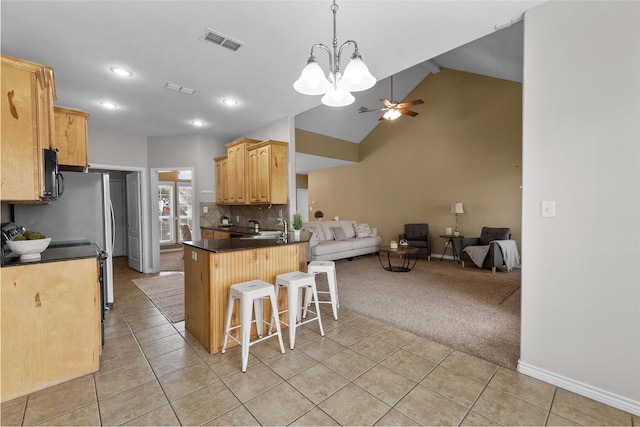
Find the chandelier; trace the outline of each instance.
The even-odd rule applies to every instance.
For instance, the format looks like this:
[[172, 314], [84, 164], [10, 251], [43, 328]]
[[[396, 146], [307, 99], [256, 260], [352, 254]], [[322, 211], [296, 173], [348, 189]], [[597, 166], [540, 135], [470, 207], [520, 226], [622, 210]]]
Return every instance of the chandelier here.
[[[324, 95], [321, 100], [324, 105], [336, 107], [350, 105], [355, 99], [350, 92], [361, 91], [371, 88], [376, 83], [376, 79], [371, 74], [363, 61], [359, 52], [357, 43], [353, 40], [347, 40], [338, 48], [336, 32], [336, 15], [338, 8], [335, 0], [330, 8], [333, 14], [333, 37], [332, 50], [323, 44], [316, 44], [312, 46], [309, 59], [299, 78], [294, 83], [294, 88], [300, 93], [307, 95]], [[329, 54], [329, 72], [327, 77], [317, 61], [313, 51], [317, 48], [323, 49]], [[354, 47], [354, 51], [348, 64], [342, 74], [340, 70], [340, 59], [343, 49], [351, 43]]]

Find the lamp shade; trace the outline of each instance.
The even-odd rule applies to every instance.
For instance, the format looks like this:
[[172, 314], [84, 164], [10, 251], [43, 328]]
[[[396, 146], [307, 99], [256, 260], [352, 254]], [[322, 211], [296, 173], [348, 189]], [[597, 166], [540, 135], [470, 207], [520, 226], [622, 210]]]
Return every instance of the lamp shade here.
[[356, 100], [351, 93], [339, 87], [336, 89], [331, 87], [321, 99], [321, 102], [325, 105], [335, 107], [344, 106], [352, 104]]
[[323, 70], [313, 58], [310, 58], [307, 64], [303, 70], [299, 78], [294, 83], [295, 90], [306, 95], [318, 95], [325, 94], [332, 86], [325, 76]]
[[461, 202], [456, 202], [451, 204], [451, 209], [450, 213], [455, 214], [460, 214], [464, 213], [463, 207], [463, 203]]
[[358, 57], [354, 57], [350, 61], [345, 70], [338, 84], [344, 89], [351, 92], [362, 91], [370, 88], [375, 85], [376, 81], [375, 77], [372, 76], [363, 60]]

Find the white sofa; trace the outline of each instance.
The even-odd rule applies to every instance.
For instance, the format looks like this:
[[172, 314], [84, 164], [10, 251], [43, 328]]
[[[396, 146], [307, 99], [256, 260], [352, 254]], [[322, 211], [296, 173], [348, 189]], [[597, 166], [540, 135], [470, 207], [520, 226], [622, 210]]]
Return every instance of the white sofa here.
[[377, 234], [377, 229], [369, 227], [368, 224], [360, 224], [355, 221], [316, 221], [303, 223], [302, 230], [313, 232], [309, 245], [308, 257], [309, 261], [320, 260], [325, 261], [342, 259], [379, 252], [379, 248], [381, 244], [381, 239]]

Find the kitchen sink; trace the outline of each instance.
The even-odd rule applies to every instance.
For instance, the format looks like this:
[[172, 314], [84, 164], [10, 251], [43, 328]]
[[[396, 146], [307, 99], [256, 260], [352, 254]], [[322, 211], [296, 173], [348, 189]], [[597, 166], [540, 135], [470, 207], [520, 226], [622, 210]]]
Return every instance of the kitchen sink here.
[[259, 231], [257, 234], [253, 235], [245, 236], [241, 237], [241, 239], [274, 239], [282, 236], [282, 231]]

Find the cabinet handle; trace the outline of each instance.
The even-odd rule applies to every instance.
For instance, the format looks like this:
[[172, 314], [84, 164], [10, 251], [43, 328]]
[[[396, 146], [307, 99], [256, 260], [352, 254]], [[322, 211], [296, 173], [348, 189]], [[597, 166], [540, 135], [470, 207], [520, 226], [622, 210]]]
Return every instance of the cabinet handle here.
[[16, 108], [13, 102], [14, 95], [14, 91], [12, 89], [11, 91], [7, 93], [9, 106], [11, 113], [11, 114], [16, 120], [19, 119], [18, 113]]

